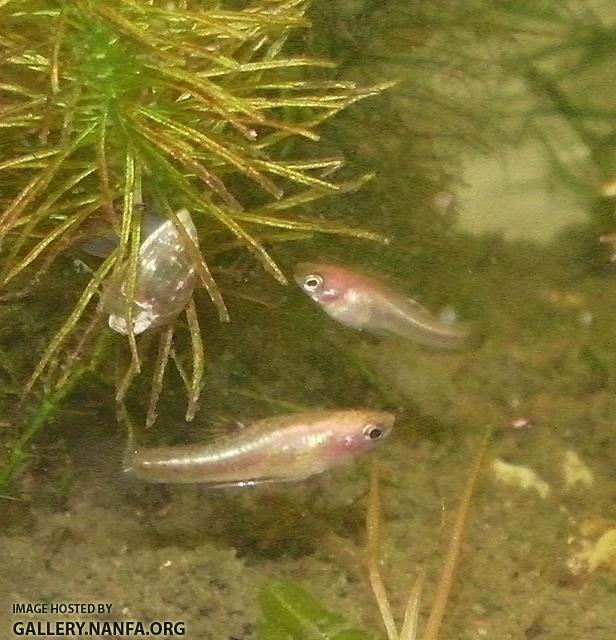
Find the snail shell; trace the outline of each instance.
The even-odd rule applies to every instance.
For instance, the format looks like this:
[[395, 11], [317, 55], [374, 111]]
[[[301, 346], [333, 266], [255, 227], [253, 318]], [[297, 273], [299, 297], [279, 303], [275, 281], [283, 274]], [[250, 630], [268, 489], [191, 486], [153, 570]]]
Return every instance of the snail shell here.
[[[196, 281], [194, 265], [172, 220], [165, 220], [148, 235], [141, 245], [139, 252], [137, 277], [132, 306], [133, 333], [137, 335], [150, 328], [168, 324], [183, 311], [191, 297]], [[127, 315], [129, 300], [127, 294], [128, 287], [127, 274], [127, 265], [111, 278], [102, 297], [101, 304], [102, 311], [109, 314], [109, 325], [111, 329], [124, 335], [128, 334], [129, 326]], [[176, 213], [178, 219], [194, 242], [198, 244], [197, 232], [188, 210], [182, 209]]]

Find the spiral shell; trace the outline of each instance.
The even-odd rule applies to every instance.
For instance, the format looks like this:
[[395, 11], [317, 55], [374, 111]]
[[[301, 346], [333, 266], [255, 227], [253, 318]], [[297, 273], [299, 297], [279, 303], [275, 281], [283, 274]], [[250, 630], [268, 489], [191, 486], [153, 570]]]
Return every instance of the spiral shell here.
[[[165, 220], [147, 236], [140, 247], [137, 277], [132, 306], [133, 333], [137, 335], [150, 328], [168, 324], [183, 311], [191, 297], [196, 281], [194, 265], [183, 244], [179, 233], [172, 220]], [[127, 266], [111, 278], [102, 297], [101, 305], [102, 311], [109, 314], [109, 325], [111, 329], [124, 335], [128, 334], [129, 328], [127, 313], [129, 302], [128, 295]], [[183, 209], [177, 212], [177, 218], [194, 242], [198, 243], [197, 231], [187, 209]]]

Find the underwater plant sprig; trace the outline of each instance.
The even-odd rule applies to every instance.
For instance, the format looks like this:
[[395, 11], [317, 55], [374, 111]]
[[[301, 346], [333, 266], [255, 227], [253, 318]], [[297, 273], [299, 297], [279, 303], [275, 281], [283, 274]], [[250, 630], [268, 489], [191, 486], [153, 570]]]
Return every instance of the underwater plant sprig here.
[[[58, 256], [104, 229], [111, 229], [119, 235], [118, 246], [97, 270], [43, 353], [26, 388], [31, 389], [71, 342], [84, 349], [102, 323], [92, 323], [92, 303], [107, 278], [125, 274], [129, 300], [136, 291], [144, 193], [159, 203], [165, 217], [172, 220], [222, 321], [228, 319], [225, 303], [208, 266], [217, 247], [203, 251], [177, 221], [176, 211], [189, 206], [201, 231], [223, 230], [240, 247], [248, 249], [267, 272], [284, 284], [287, 279], [262, 241], [261, 227], [274, 228], [281, 240], [298, 232], [325, 232], [382, 241], [380, 234], [338, 223], [291, 216], [290, 210], [322, 197], [358, 188], [368, 176], [338, 182], [330, 179], [341, 159], [290, 156], [292, 139], [319, 140], [318, 126], [355, 102], [385, 89], [388, 82], [362, 88], [351, 82], [310, 77], [310, 70], [332, 67], [331, 61], [285, 51], [298, 48], [287, 43], [295, 30], [308, 28], [307, 0], [250, 0], [241, 8], [225, 9], [224, 3], [66, 0], [6, 1], [0, 3], [3, 25], [0, 29], [0, 139], [3, 151], [0, 166], [1, 287], [35, 286], [55, 264]], [[189, 418], [194, 415], [203, 375], [203, 344], [193, 301], [186, 306], [193, 353], [193, 374], [188, 374]], [[168, 357], [180, 361], [172, 345], [173, 331], [165, 331], [161, 337], [147, 422], [152, 423]], [[132, 331], [127, 331], [134, 374], [140, 370], [141, 350]], [[66, 367], [77, 366], [80, 353], [70, 350], [57, 385], [68, 377]], [[127, 301], [127, 325], [133, 327], [132, 305]], [[285, 141], [284, 156], [275, 150]]]

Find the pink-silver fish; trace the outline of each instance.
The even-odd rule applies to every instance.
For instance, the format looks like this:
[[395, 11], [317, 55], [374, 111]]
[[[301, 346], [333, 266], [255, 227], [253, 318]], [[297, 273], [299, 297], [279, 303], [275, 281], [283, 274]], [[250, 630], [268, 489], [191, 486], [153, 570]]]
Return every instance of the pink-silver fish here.
[[344, 325], [377, 334], [394, 334], [429, 347], [445, 349], [452, 349], [460, 347], [469, 335], [465, 328], [450, 324], [434, 316], [419, 303], [391, 289], [377, 279], [337, 265], [309, 263], [301, 263], [296, 266], [294, 277], [297, 283], [310, 298], [319, 304], [326, 313]]
[[329, 410], [290, 414], [260, 420], [212, 443], [137, 450], [127, 456], [124, 470], [141, 479], [156, 482], [179, 483], [204, 483], [212, 487], [231, 486], [247, 486], [266, 483], [299, 481], [324, 471], [372, 449], [389, 434], [396, 418], [388, 412], [360, 409], [356, 410]]

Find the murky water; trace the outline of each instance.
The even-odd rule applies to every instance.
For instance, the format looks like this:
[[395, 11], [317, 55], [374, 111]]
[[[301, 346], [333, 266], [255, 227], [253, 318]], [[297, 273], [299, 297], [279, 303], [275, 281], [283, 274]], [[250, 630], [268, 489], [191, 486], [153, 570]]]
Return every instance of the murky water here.
[[[336, 323], [294, 284], [280, 286], [242, 249], [223, 254], [210, 265], [227, 301], [231, 322], [223, 325], [204, 291], [196, 299], [205, 345], [205, 380], [196, 420], [186, 423], [186, 388], [178, 372], [168, 374], [161, 392], [158, 421], [147, 431], [140, 426], [147, 411], [157, 343], [150, 337], [149, 359], [126, 399], [138, 442], [144, 447], [206, 442], [264, 417], [298, 411], [361, 407], [396, 413], [396, 427], [375, 452], [300, 482], [214, 489], [198, 485], [148, 484], [121, 473], [128, 435], [115, 410], [114, 387], [130, 354], [125, 337], [109, 334], [98, 369], [85, 373], [67, 396], [54, 397], [49, 415], [38, 388], [27, 406], [14, 408], [38, 356], [83, 287], [82, 253], [70, 249], [38, 289], [0, 304], [0, 368], [4, 462], [10, 463], [16, 442], [39, 418], [43, 420], [1, 497], [0, 637], [43, 636], [52, 621], [141, 622], [155, 635], [182, 636], [196, 640], [344, 640], [387, 637], [367, 576], [365, 523], [372, 460], [379, 460], [382, 507], [381, 569], [398, 629], [416, 576], [425, 574], [420, 606], [420, 640], [435, 597], [460, 497], [488, 425], [494, 430], [471, 503], [440, 639], [616, 640], [616, 532], [613, 417], [616, 413], [615, 275], [608, 246], [598, 236], [615, 231], [614, 200], [605, 188], [613, 171], [616, 118], [602, 88], [614, 72], [614, 8], [608, 3], [521, 3], [514, 12], [481, 0], [456, 6], [397, 2], [313, 3], [310, 49], [341, 61], [335, 77], [398, 79], [398, 85], [345, 111], [323, 128], [327, 154], [344, 154], [353, 170], [377, 171], [374, 179], [358, 190], [308, 204], [301, 214], [359, 226], [388, 235], [389, 245], [326, 234], [270, 246], [272, 254], [290, 280], [298, 262], [334, 262], [380, 275], [389, 286], [472, 330], [472, 337], [457, 351], [430, 350], [391, 335], [373, 336]], [[531, 79], [523, 57], [549, 46], [563, 52]], [[516, 73], [527, 82], [520, 102], [499, 86], [499, 79]], [[86, 604], [84, 611], [51, 611], [51, 605]], [[15, 612], [16, 604], [38, 603], [39, 612]], [[191, 341], [182, 318], [178, 351]], [[98, 637], [123, 637], [119, 628], [108, 627]], [[308, 592], [300, 594], [279, 581], [291, 581]], [[123, 626], [127, 636], [138, 636], [138, 627]], [[593, 48], [599, 33], [606, 49]], [[333, 615], [325, 615], [308, 593]]]

